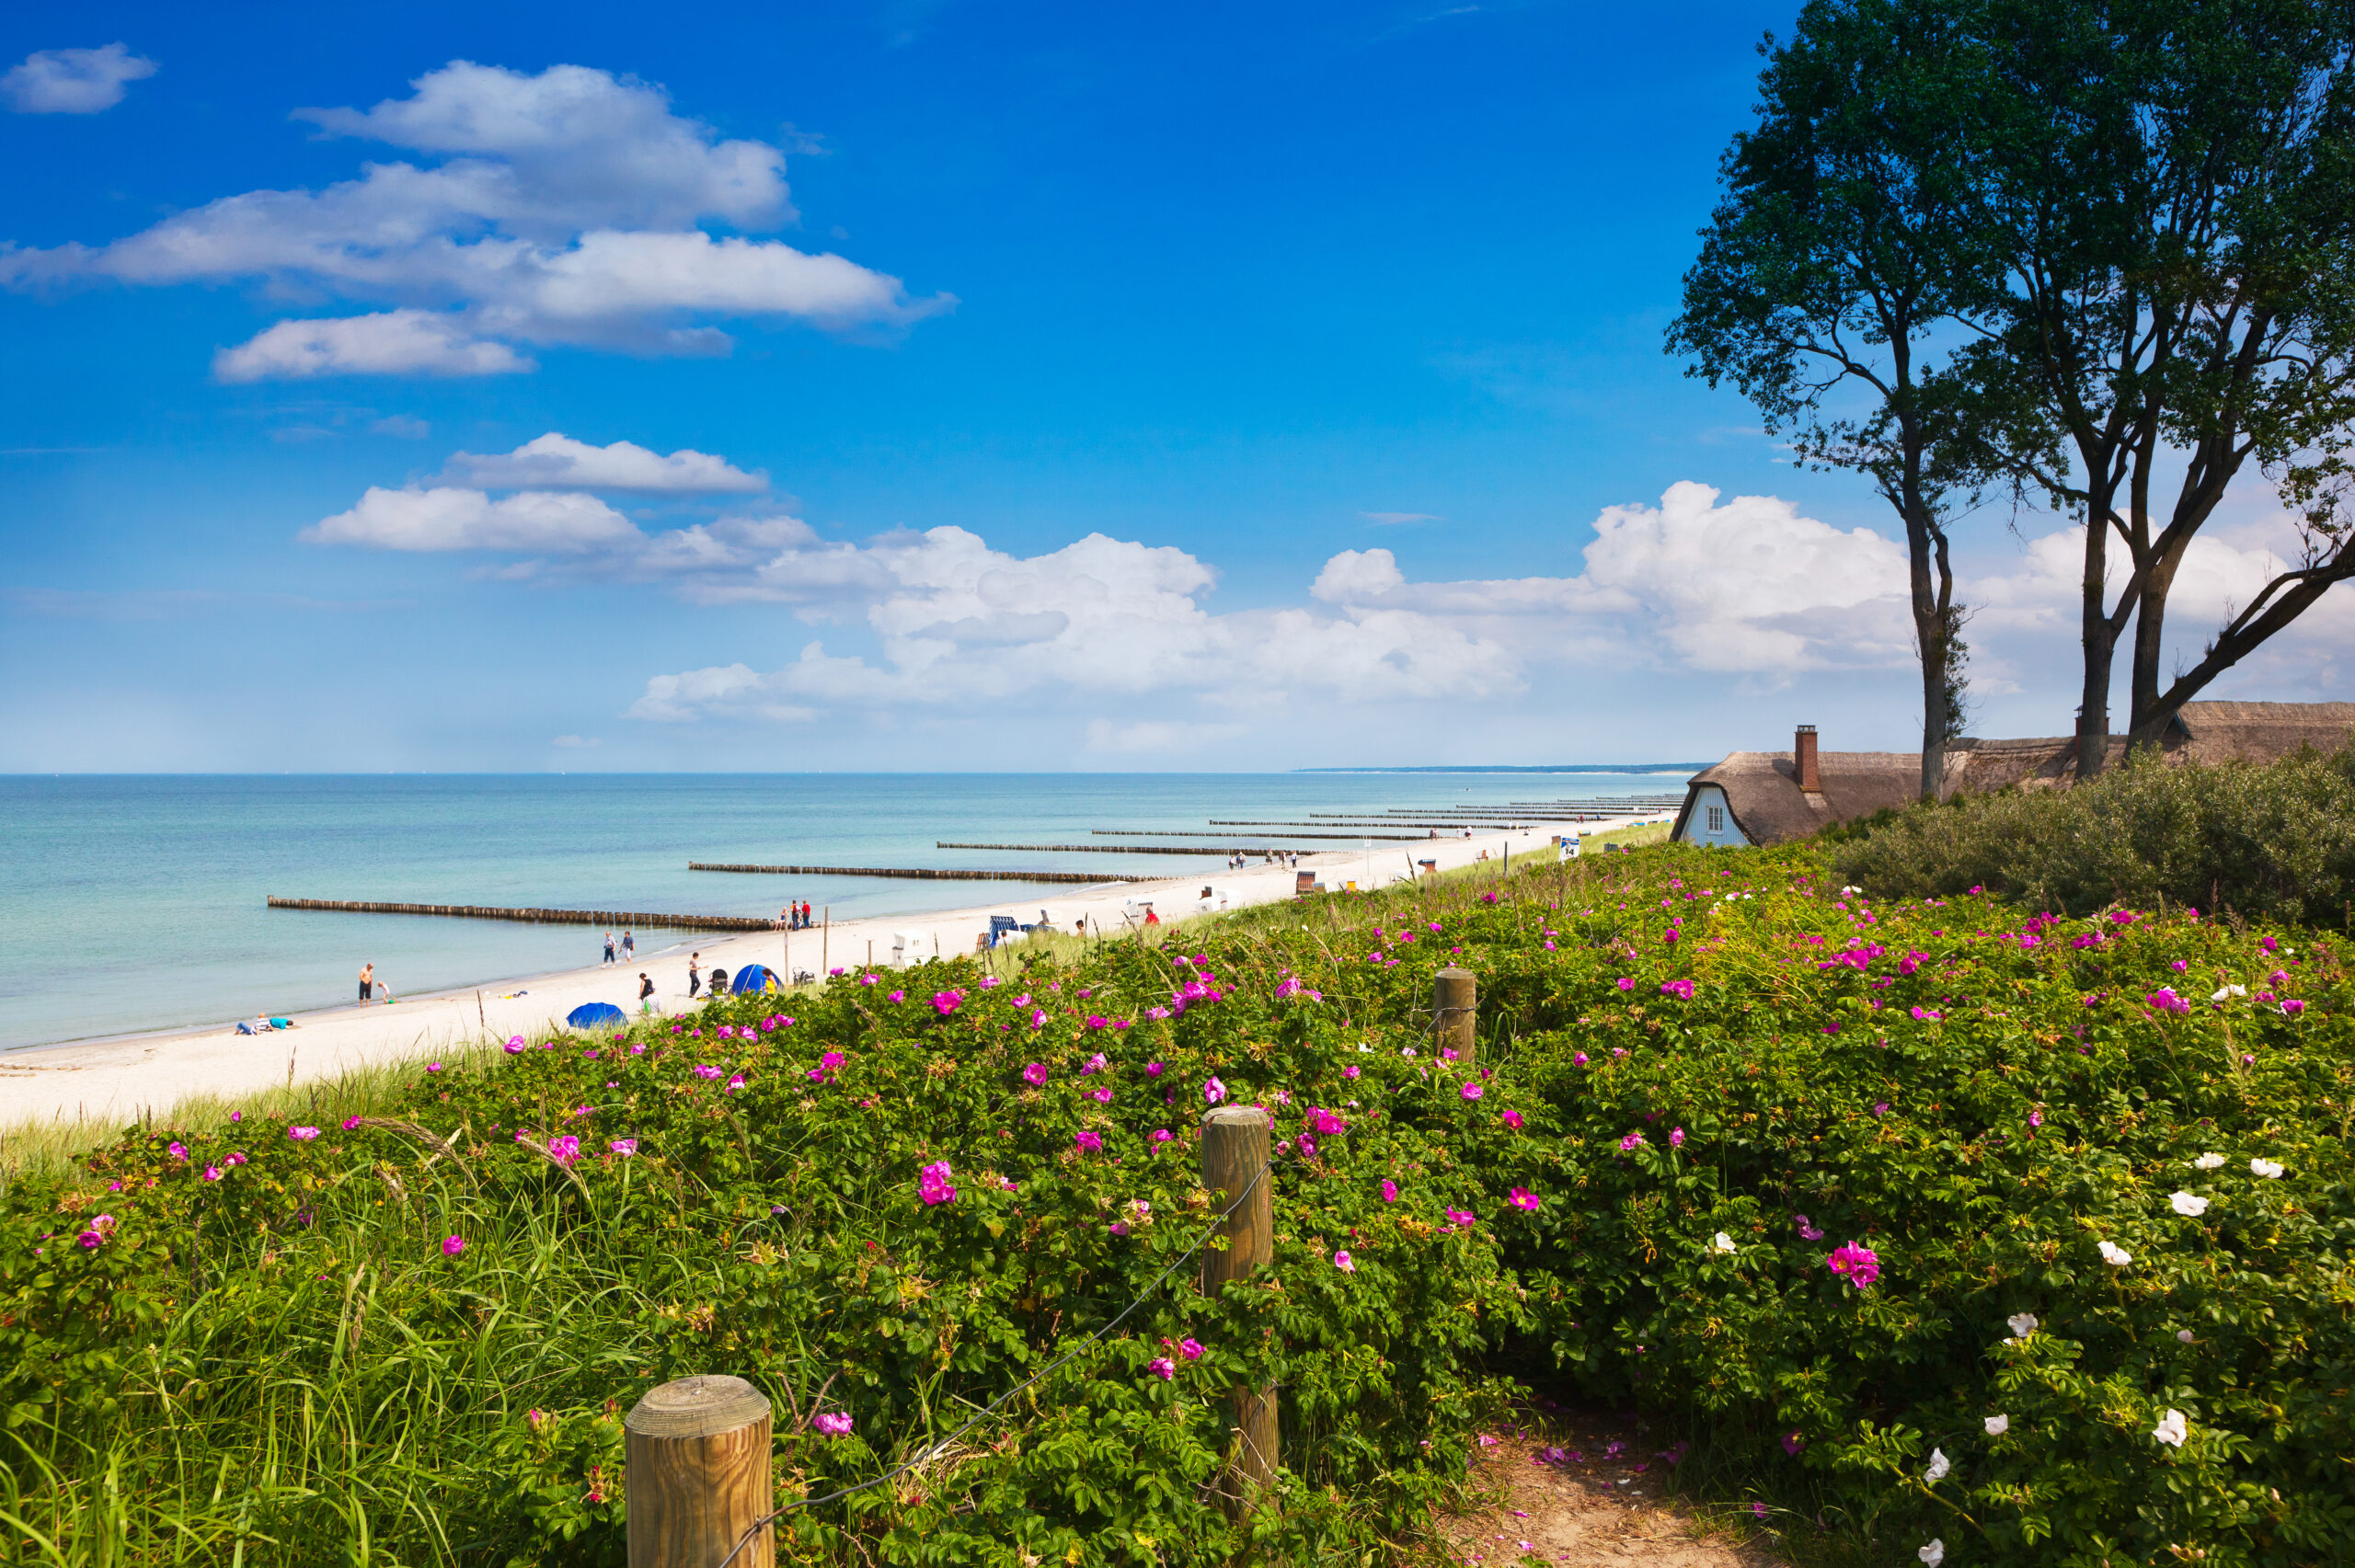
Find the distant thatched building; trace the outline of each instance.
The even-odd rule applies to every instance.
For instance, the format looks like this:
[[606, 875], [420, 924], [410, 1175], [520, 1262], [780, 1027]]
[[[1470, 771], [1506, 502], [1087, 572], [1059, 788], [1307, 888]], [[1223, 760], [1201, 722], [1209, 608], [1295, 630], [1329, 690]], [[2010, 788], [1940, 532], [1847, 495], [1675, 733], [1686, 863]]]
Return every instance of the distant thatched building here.
[[[1801, 838], [1830, 826], [1915, 800], [1920, 785], [1921, 758], [1918, 752], [1819, 752], [1815, 726], [1799, 726], [1790, 752], [1737, 752], [1693, 777], [1671, 836], [1678, 841], [1732, 847], [1768, 845]], [[2272, 761], [2309, 745], [2326, 751], [2346, 747], [2355, 725], [2355, 703], [2200, 702], [2184, 704], [2161, 742], [2168, 760]], [[2077, 748], [2074, 736], [2022, 739], [1959, 739], [1948, 748], [1942, 798], [1964, 792], [1985, 793], [2009, 786], [2049, 787], [2066, 784], [2074, 772]], [[2123, 760], [2123, 738], [2111, 741], [2110, 763]]]

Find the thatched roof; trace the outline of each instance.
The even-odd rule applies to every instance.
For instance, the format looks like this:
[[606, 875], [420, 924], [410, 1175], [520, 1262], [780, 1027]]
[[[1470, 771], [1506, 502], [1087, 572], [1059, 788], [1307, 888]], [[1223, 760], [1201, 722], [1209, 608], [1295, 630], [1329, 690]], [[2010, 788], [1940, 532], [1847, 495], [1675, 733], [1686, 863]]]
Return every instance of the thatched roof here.
[[[1901, 807], [1919, 797], [1920, 753], [1821, 751], [1818, 759], [1822, 793], [1809, 795], [1799, 791], [1793, 752], [1741, 751], [1693, 776], [1673, 832], [1682, 837], [1700, 786], [1715, 784], [1723, 791], [1735, 823], [1752, 842], [1763, 845], [1784, 842], [1887, 807]], [[2347, 747], [2355, 737], [2355, 704], [2208, 702], [2186, 704], [2161, 743], [2167, 761], [2270, 762], [2309, 745], [2325, 752]], [[2074, 736], [2016, 739], [1960, 739], [1949, 748], [1941, 795], [1991, 792], [2007, 787], [2062, 787], [2074, 776], [2077, 747]], [[2108, 762], [2115, 766], [2125, 757], [2124, 737], [2111, 741]]]
[[2185, 737], [2185, 750], [2191, 759], [2205, 762], [2238, 760], [2257, 762], [2274, 761], [2309, 745], [2321, 751], [2334, 751], [2347, 746], [2355, 728], [2355, 703], [2192, 702], [2183, 705], [2174, 727]]
[[1919, 753], [1871, 752], [1819, 752], [1821, 794], [1805, 795], [1799, 789], [1791, 752], [1737, 752], [1693, 777], [1673, 832], [1682, 835], [1699, 785], [1717, 784], [1723, 790], [1736, 825], [1755, 844], [1772, 844], [1804, 837], [1841, 821], [1910, 803], [1919, 795], [1921, 761]]

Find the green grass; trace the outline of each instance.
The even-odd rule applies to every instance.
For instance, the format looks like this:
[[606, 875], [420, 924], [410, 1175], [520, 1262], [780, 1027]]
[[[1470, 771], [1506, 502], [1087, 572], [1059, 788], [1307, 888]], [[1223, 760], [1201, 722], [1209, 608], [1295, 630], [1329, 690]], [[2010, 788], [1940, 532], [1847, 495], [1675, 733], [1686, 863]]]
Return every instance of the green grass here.
[[[1670, 849], [1488, 864], [1369, 894], [1327, 893], [1105, 940], [1047, 936], [953, 962], [709, 1007], [520, 1056], [495, 1049], [174, 1111], [147, 1128], [28, 1136], [0, 1211], [0, 1534], [31, 1563], [617, 1563], [622, 1413], [650, 1384], [695, 1370], [748, 1375], [777, 1402], [776, 1482], [784, 1496], [879, 1475], [1067, 1348], [1081, 1355], [923, 1478], [794, 1519], [785, 1562], [1400, 1562], [1459, 1486], [1477, 1425], [1536, 1393], [1646, 1412], [1692, 1448], [1670, 1479], [1706, 1512], [1766, 1505], [1785, 1551], [1811, 1565], [1904, 1560], [1935, 1533], [1958, 1562], [2202, 1562], [2213, 1568], [2297, 1568], [2355, 1557], [2355, 1509], [2344, 1494], [2355, 1215], [2345, 1142], [2355, 1110], [2349, 988], [2326, 936], [2174, 916], [2048, 924], [1993, 900], [1857, 905], [1808, 848], [1735, 853]], [[1218, 1299], [1153, 1285], [1205, 1213], [1188, 1140], [1210, 1076], [1325, 1147], [1279, 1158], [1274, 1274]], [[1248, 1539], [1203, 1501], [1224, 1440], [1221, 1390], [1268, 1379], [1284, 1388], [1287, 1491]], [[1480, 975], [1479, 1097], [1431, 1050], [1430, 971], [1455, 962]], [[1862, 1292], [1826, 1271], [1829, 1247], [1868, 1243], [1887, 1272]], [[1181, 1016], [1155, 1017], [1200, 953], [1215, 977]], [[920, 1205], [916, 1171], [950, 1162], [956, 1200]], [[2148, 1436], [2165, 1409], [2185, 1412], [2193, 1437], [2178, 1451]], [[1165, 1380], [1147, 1363], [1187, 1336], [1208, 1349]], [[847, 1438], [807, 1428], [819, 1407], [856, 1417]], [[1100, 1344], [1086, 1337], [1142, 1295], [1141, 1314]], [[569, 1168], [544, 1150], [566, 1127], [584, 1140]], [[1951, 1481], [1923, 1480], [1933, 1447], [1956, 1461]], [[2025, 1310], [2043, 1327], [2011, 1344], [2005, 1320]], [[93, 1248], [75, 1241], [104, 1211], [119, 1221]]]

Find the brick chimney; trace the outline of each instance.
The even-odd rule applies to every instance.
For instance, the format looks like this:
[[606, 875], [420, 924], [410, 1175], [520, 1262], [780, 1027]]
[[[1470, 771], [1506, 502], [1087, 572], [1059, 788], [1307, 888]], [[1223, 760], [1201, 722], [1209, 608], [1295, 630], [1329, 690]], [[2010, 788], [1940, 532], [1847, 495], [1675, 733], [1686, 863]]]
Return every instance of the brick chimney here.
[[1806, 794], [1821, 794], [1822, 790], [1818, 756], [1818, 741], [1816, 726], [1809, 724], [1798, 725], [1795, 736], [1794, 759], [1798, 787]]

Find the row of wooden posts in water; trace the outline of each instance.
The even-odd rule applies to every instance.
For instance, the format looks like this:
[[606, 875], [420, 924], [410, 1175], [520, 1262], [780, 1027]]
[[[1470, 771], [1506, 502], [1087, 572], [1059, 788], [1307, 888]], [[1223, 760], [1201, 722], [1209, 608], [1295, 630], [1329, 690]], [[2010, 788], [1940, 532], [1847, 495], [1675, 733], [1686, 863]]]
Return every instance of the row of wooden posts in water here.
[[[625, 1419], [628, 1568], [775, 1568], [772, 1402], [745, 1379], [729, 1375], [698, 1375], [661, 1384], [643, 1396]], [[1201, 1185], [1223, 1208], [1212, 1243], [1202, 1251], [1200, 1289], [1210, 1295], [1273, 1262], [1272, 1199], [1269, 1188], [1272, 1117], [1262, 1106], [1223, 1105], [1203, 1116], [1200, 1162]], [[1239, 1518], [1260, 1505], [1273, 1487], [1280, 1459], [1278, 1390], [1270, 1385], [1232, 1391], [1232, 1440], [1216, 1494], [1222, 1506]], [[1434, 976], [1432, 1008], [1437, 1045], [1453, 1051], [1463, 1070], [1473, 1071], [1476, 1059], [1476, 979], [1470, 970], [1451, 967]]]

